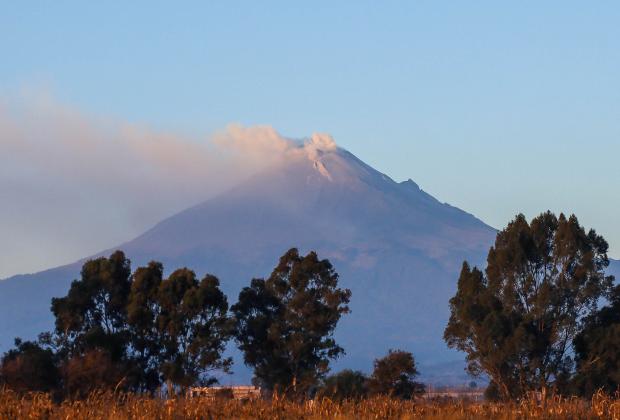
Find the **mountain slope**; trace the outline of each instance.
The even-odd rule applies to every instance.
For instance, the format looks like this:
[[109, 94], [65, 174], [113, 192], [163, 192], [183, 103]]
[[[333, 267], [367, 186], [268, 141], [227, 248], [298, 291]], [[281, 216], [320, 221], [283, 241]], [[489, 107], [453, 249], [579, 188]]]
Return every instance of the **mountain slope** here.
[[448, 312], [447, 299], [454, 293], [456, 280], [463, 258], [481, 263], [495, 235], [494, 230], [467, 213], [437, 201], [411, 181], [397, 183], [366, 165], [346, 151], [338, 149], [309, 155], [304, 153], [291, 157], [288, 161], [221, 196], [169, 218], [145, 234], [122, 246], [132, 258], [143, 261], [153, 257], [168, 262], [169, 267], [188, 266], [220, 275], [225, 290], [232, 300], [252, 276], [267, 275], [281, 254], [290, 247], [298, 247], [304, 252], [313, 249], [322, 257], [329, 258], [341, 275], [342, 285], [353, 290], [352, 314], [344, 318], [337, 333], [349, 356], [349, 361], [360, 360], [360, 365], [368, 366], [370, 360], [391, 347], [413, 348], [424, 359], [449, 357], [441, 338]]
[[[441, 337], [448, 317], [448, 300], [454, 293], [462, 260], [481, 265], [495, 236], [495, 231], [471, 215], [447, 204], [442, 204], [419, 188], [412, 180], [398, 183], [362, 162], [350, 153], [319, 137], [314, 137], [310, 142], [293, 150], [283, 162], [223, 194], [166, 219], [142, 235], [120, 246], [132, 260], [133, 269], [153, 259], [162, 261], [168, 271], [183, 266], [194, 269], [199, 276], [208, 272], [218, 275], [232, 305], [240, 290], [254, 277], [267, 276], [279, 258], [289, 247], [298, 247], [303, 252], [316, 249], [320, 257], [330, 259], [341, 277], [341, 285], [352, 290], [351, 314], [344, 316], [337, 330], [337, 339], [348, 353], [336, 366], [369, 369], [373, 359], [393, 348], [409, 349], [423, 364], [448, 362], [462, 357], [446, 348]], [[71, 280], [78, 276], [81, 262], [31, 275], [19, 276], [0, 282], [0, 333], [2, 349], [6, 349], [16, 335], [27, 338], [52, 327], [49, 305], [51, 297], [65, 294]]]
[[[168, 270], [183, 266], [192, 267], [200, 276], [209, 271], [219, 277], [232, 304], [238, 293], [254, 277], [268, 275], [280, 256], [290, 247], [298, 247], [303, 252], [316, 249], [320, 257], [330, 259], [341, 276], [341, 285], [352, 290], [352, 313], [344, 317], [337, 331], [337, 338], [348, 354], [340, 364], [368, 369], [372, 359], [395, 347], [412, 350], [421, 361], [440, 362], [458, 357], [446, 349], [441, 337], [448, 313], [447, 301], [454, 292], [460, 265], [464, 259], [481, 263], [495, 235], [495, 231], [471, 215], [451, 206], [439, 202], [423, 191], [412, 181], [397, 183], [321, 137], [314, 137], [312, 141], [293, 150], [284, 161], [232, 190], [169, 218], [137, 238], [120, 246], [132, 260], [134, 268], [153, 259], [162, 261]], [[78, 276], [81, 262], [32, 275], [17, 276], [0, 283], [0, 324], [3, 350], [7, 348], [14, 336], [29, 337], [52, 326], [49, 311], [50, 297], [65, 294], [71, 280]]]

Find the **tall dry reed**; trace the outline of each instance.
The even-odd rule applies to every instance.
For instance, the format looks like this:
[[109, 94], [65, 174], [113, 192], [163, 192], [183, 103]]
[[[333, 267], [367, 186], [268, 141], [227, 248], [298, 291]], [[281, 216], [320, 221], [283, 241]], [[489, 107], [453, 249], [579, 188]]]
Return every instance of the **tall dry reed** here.
[[179, 398], [167, 400], [130, 394], [94, 393], [88, 399], [80, 401], [66, 401], [55, 405], [48, 394], [30, 394], [23, 397], [5, 389], [0, 392], [0, 419], [211, 419], [393, 419], [588, 419], [602, 418], [620, 420], [620, 399], [608, 397], [599, 392], [589, 401], [573, 398], [552, 397], [543, 404], [533, 399], [509, 404], [472, 402], [404, 401], [380, 397], [356, 401], [334, 402], [326, 399], [301, 403], [278, 399], [268, 400], [240, 401], [221, 399], [210, 400], [205, 398]]

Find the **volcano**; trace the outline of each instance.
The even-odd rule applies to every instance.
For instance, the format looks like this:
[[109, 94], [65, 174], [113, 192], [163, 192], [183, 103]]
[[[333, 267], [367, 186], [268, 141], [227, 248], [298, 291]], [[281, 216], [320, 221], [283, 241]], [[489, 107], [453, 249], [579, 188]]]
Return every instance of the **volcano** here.
[[[115, 249], [122, 249], [132, 261], [133, 269], [152, 260], [161, 261], [168, 272], [185, 265], [201, 276], [208, 272], [217, 276], [232, 305], [239, 292], [254, 277], [267, 276], [285, 251], [294, 246], [304, 253], [314, 249], [321, 258], [329, 258], [340, 276], [340, 285], [352, 290], [351, 313], [343, 317], [336, 331], [336, 340], [347, 354], [336, 362], [335, 369], [345, 367], [369, 370], [373, 360], [393, 348], [411, 351], [423, 365], [445, 363], [464, 358], [444, 345], [442, 336], [449, 314], [448, 300], [454, 293], [459, 272], [463, 259], [475, 264], [482, 264], [497, 232], [472, 215], [432, 197], [411, 180], [399, 183], [369, 166], [344, 149], [337, 147], [327, 135], [315, 135], [294, 147], [283, 160], [226, 192], [164, 220], [137, 238], [96, 255], [108, 255]], [[53, 321], [49, 310], [51, 297], [65, 295], [72, 280], [78, 277], [81, 265], [86, 258], [73, 264], [34, 274], [15, 276], [0, 282], [0, 344], [5, 351], [11, 344], [13, 337], [32, 338], [39, 332], [52, 329]], [[238, 362], [234, 371], [243, 371], [243, 366]]]

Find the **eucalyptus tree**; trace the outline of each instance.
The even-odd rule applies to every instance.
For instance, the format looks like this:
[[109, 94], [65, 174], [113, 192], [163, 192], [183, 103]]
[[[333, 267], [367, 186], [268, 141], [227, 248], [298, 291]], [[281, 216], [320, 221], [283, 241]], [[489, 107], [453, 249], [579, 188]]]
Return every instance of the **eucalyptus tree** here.
[[350, 290], [338, 288], [338, 276], [329, 260], [320, 260], [314, 251], [302, 257], [294, 247], [281, 257], [278, 265], [267, 279], [253, 279], [250, 286], [240, 292], [238, 302], [231, 308], [236, 321], [236, 338], [247, 365], [253, 367], [255, 376], [262, 385], [270, 389], [296, 396], [303, 396], [328, 372], [330, 359], [334, 359], [344, 353], [344, 349], [337, 344], [333, 336], [334, 331], [342, 315], [349, 312], [348, 304], [351, 294]]
[[620, 286], [615, 286], [608, 305], [602, 308], [587, 319], [584, 328], [574, 340], [575, 348], [577, 373], [575, 379], [576, 391], [588, 397], [598, 390], [601, 389], [610, 394], [616, 392], [620, 387]]
[[607, 242], [593, 230], [586, 232], [574, 215], [567, 218], [562, 214], [558, 217], [547, 211], [529, 222], [520, 214], [500, 232], [488, 254], [486, 272], [464, 262], [458, 282], [458, 290], [450, 302], [451, 315], [444, 334], [447, 344], [466, 353], [469, 371], [473, 374], [487, 374], [504, 399], [519, 397], [530, 390], [538, 390], [545, 394], [550, 386], [559, 387], [570, 376], [573, 369], [571, 343], [580, 331], [584, 320], [596, 310], [598, 301], [607, 294], [614, 279], [603, 272], [609, 263]]

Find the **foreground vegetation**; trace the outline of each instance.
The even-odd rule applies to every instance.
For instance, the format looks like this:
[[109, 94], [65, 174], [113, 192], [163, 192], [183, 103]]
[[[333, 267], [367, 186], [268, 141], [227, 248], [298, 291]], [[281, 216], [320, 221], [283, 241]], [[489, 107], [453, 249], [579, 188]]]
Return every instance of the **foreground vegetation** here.
[[[354, 400], [377, 405], [398, 417], [417, 412], [419, 404], [399, 402], [390, 399], [415, 401], [425, 392], [424, 385], [415, 381], [419, 373], [412, 353], [392, 348], [385, 357], [375, 359], [372, 374], [348, 370], [329, 374], [331, 362], [346, 352], [333, 337], [340, 318], [348, 313], [351, 291], [339, 287], [339, 277], [332, 264], [312, 251], [303, 256], [294, 247], [284, 254], [268, 278], [254, 278], [239, 294], [237, 302], [230, 306], [217, 278], [207, 273], [201, 280], [189, 268], [180, 268], [165, 277], [163, 265], [154, 261], [132, 272], [130, 261], [122, 251], [86, 262], [66, 296], [52, 299], [51, 307], [56, 329], [42, 334], [36, 342], [15, 340], [15, 348], [5, 353], [0, 362], [0, 386], [26, 396], [38, 391], [49, 394], [54, 402], [85, 400], [97, 389], [151, 397], [164, 388], [168, 395], [183, 395], [191, 387], [215, 384], [214, 371], [229, 373], [233, 361], [223, 355], [227, 343], [234, 340], [243, 354], [244, 364], [254, 370], [253, 384], [295, 402], [315, 397], [337, 401]], [[487, 401], [503, 401], [505, 406], [473, 406], [467, 410], [517, 410], [515, 401], [526, 401], [534, 393], [549, 401], [548, 395], [575, 396], [583, 400], [563, 400], [541, 410], [580, 410], [578, 418], [593, 408], [584, 403], [599, 390], [610, 395], [620, 388], [620, 287], [606, 271], [609, 264], [607, 242], [593, 230], [586, 231], [574, 216], [567, 217], [546, 212], [529, 221], [520, 214], [498, 234], [483, 270], [464, 262], [455, 294], [449, 301], [450, 318], [443, 335], [448, 346], [466, 353], [469, 374], [490, 378], [485, 394]], [[125, 403], [109, 402], [124, 411], [133, 404], [153, 404], [155, 410], [162, 402], [123, 396]], [[263, 402], [237, 408], [242, 411], [277, 414], [278, 407]], [[358, 406], [330, 404], [336, 416], [356, 415]], [[173, 399], [165, 410], [181, 410], [199, 403]], [[290, 404], [291, 417], [305, 407]], [[225, 411], [215, 417], [243, 415]], [[434, 410], [434, 405], [422, 405], [420, 410]], [[616, 408], [619, 402], [600, 398]], [[378, 404], [376, 398], [391, 398]], [[441, 410], [457, 409], [442, 405]]]
[[344, 419], [382, 419], [387, 418], [410, 419], [414, 418], [437, 419], [513, 419], [517, 418], [572, 419], [620, 419], [620, 399], [608, 397], [601, 393], [595, 394], [591, 401], [579, 399], [549, 398], [544, 405], [533, 399], [510, 403], [487, 403], [411, 400], [393, 399], [382, 397], [336, 402], [326, 399], [314, 401], [296, 402], [285, 399], [242, 401], [223, 399], [210, 400], [205, 398], [178, 398], [169, 400], [139, 396], [134, 394], [93, 393], [87, 399], [76, 401], [67, 400], [57, 405], [48, 394], [41, 393], [22, 396], [11, 391], [0, 391], [0, 418], [11, 419], [21, 418], [78, 419], [169, 419], [191, 418], [210, 419], [323, 419], [327, 418]]

